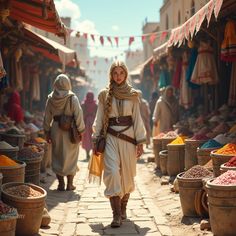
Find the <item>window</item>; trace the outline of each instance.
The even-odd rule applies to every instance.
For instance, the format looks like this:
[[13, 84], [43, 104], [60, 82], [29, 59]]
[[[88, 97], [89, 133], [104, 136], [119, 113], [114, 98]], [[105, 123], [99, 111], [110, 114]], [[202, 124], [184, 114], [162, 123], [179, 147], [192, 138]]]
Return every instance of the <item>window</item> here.
[[195, 13], [195, 2], [196, 1], [192, 0], [191, 5], [191, 10], [190, 8], [191, 15], [192, 17]]
[[170, 29], [169, 28], [168, 15], [167, 16], [166, 14], [166, 29]]
[[181, 23], [181, 14], [179, 9], [178, 14], [178, 25], [182, 24]]

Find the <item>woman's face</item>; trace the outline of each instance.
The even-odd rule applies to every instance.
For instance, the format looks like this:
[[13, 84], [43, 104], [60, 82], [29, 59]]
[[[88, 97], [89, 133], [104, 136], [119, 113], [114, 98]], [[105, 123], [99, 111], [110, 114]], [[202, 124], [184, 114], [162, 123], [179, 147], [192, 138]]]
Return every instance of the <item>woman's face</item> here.
[[122, 83], [126, 78], [126, 74], [125, 70], [121, 67], [116, 67], [112, 72], [112, 78], [118, 85]]

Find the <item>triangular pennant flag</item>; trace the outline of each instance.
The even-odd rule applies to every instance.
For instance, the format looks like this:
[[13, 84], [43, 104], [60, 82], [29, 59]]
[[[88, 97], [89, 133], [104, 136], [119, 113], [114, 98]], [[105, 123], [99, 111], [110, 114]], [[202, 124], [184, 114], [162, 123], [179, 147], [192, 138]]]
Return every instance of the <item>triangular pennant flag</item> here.
[[108, 37], [107, 35], [107, 39], [109, 43], [110, 41], [111, 46], [113, 46], [112, 41], [109, 35]]
[[146, 35], [142, 35], [142, 41], [143, 43], [146, 39]]
[[93, 34], [90, 35], [93, 41], [95, 42], [95, 38]]
[[223, 3], [223, 0], [216, 0], [215, 3], [214, 12], [216, 20], [217, 19], [219, 12]]
[[161, 34], [160, 39], [160, 44], [165, 40], [168, 33], [167, 31], [163, 31]]
[[118, 46], [119, 38], [118, 37], [114, 37], [116, 44], [117, 48]]
[[104, 37], [102, 36], [100, 36], [100, 42], [103, 47], [104, 45]]
[[211, 18], [212, 12], [213, 14], [214, 5], [213, 1], [211, 1], [207, 4], [208, 8], [206, 13], [207, 23], [208, 21], [208, 25], [209, 27], [209, 23]]
[[132, 43], [133, 41], [134, 43], [134, 39], [135, 40], [133, 36], [131, 37], [129, 37], [129, 47]]
[[88, 35], [89, 34], [85, 33], [83, 35], [86, 40], [88, 36]]
[[149, 41], [151, 45], [153, 44], [157, 36], [156, 33], [152, 33], [150, 36]]

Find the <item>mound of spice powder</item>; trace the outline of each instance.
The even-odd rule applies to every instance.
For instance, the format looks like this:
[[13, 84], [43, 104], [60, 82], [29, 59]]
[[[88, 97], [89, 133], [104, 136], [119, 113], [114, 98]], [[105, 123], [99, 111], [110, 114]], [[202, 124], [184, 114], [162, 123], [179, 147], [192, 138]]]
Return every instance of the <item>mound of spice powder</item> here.
[[25, 198], [32, 197], [38, 197], [42, 195], [42, 193], [38, 191], [27, 185], [21, 184], [23, 185], [13, 186], [15, 187], [10, 187], [5, 190], [5, 192], [11, 195], [13, 195], [19, 197]]
[[19, 164], [5, 155], [0, 155], [0, 165], [1, 167], [12, 166], [16, 166]]
[[170, 143], [171, 145], [180, 144], [184, 144], [184, 142], [186, 138], [185, 136], [180, 136], [178, 137]]
[[215, 179], [212, 183], [220, 185], [236, 185], [236, 171], [232, 170], [228, 170], [228, 171], [224, 173]]
[[235, 154], [236, 156], [236, 144], [230, 143], [225, 145], [221, 148], [219, 149], [214, 153], [218, 154], [229, 155], [233, 155]]
[[204, 167], [199, 165], [196, 165], [194, 166], [185, 172], [182, 177], [187, 178], [192, 178], [190, 179], [198, 178], [211, 177], [213, 175], [212, 172], [211, 172]]
[[234, 157], [232, 157], [229, 161], [225, 163], [225, 166], [232, 167], [236, 167], [236, 156]]

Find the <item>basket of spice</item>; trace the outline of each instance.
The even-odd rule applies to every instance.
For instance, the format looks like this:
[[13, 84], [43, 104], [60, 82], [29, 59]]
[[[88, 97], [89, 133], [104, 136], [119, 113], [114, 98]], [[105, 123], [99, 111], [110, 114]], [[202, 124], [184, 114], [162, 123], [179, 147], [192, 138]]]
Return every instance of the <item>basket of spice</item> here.
[[44, 150], [40, 147], [36, 145], [30, 145], [25, 147], [24, 147], [19, 151], [18, 155], [18, 159], [25, 162], [26, 163], [25, 176], [25, 182], [33, 183], [34, 184], [39, 185], [40, 177], [40, 168], [42, 159], [44, 154]]
[[19, 215], [16, 226], [16, 235], [23, 236], [34, 235], [38, 233], [41, 224], [43, 212], [45, 205], [46, 195], [47, 195], [46, 191], [42, 188], [33, 184], [29, 184], [21, 183], [13, 182], [15, 183], [7, 183], [2, 185], [2, 198], [3, 202], [12, 206], [17, 209]]
[[236, 229], [235, 218], [236, 220], [236, 171], [229, 170], [216, 178], [207, 181], [206, 188], [207, 193], [208, 197], [209, 215], [210, 220], [211, 224], [211, 229], [214, 235], [235, 235]]
[[167, 172], [169, 176], [175, 176], [181, 172], [185, 171], [184, 170], [184, 158], [185, 146], [184, 139], [185, 141], [185, 136], [180, 136], [167, 145], [168, 154], [167, 161]]
[[188, 139], [185, 140], [185, 170], [187, 170], [191, 168], [193, 166], [198, 164], [197, 153], [197, 148], [207, 141], [209, 138], [204, 135], [194, 135], [192, 138]]
[[24, 182], [25, 174], [25, 168], [26, 164], [24, 162], [16, 160], [12, 160], [12, 159], [4, 155], [0, 155], [0, 172], [1, 172], [3, 176], [2, 183], [15, 182]]
[[153, 137], [153, 150], [155, 157], [156, 166], [159, 170], [160, 166], [160, 159], [159, 152], [162, 151], [162, 138], [164, 135], [164, 133], [160, 133], [162, 134], [157, 135], [159, 136]]
[[6, 132], [1, 134], [2, 139], [13, 146], [18, 146], [20, 150], [22, 148], [26, 137], [24, 133], [16, 127], [13, 127], [7, 131]]
[[0, 202], [0, 235], [3, 236], [15, 236], [16, 225], [18, 214], [16, 209], [10, 206], [9, 206], [1, 201]]
[[222, 174], [229, 170], [233, 170], [236, 171], [236, 156], [232, 157], [229, 161], [225, 163], [220, 166], [220, 170], [221, 174]]
[[162, 150], [167, 150], [167, 144], [168, 144], [170, 143], [178, 137], [178, 134], [177, 133], [173, 131], [170, 131], [167, 133], [161, 138], [162, 142]]
[[204, 215], [205, 211], [203, 206], [199, 206], [200, 202], [199, 201], [199, 196], [202, 195], [203, 187], [203, 181], [202, 183], [203, 178], [205, 178], [209, 177], [209, 178], [213, 177], [213, 176], [212, 172], [211, 172], [205, 168], [199, 165], [196, 165], [191, 168], [185, 172], [183, 172], [177, 175], [178, 182], [179, 186], [179, 193], [182, 211], [184, 216], [196, 217], [199, 216]]
[[198, 164], [204, 166], [210, 159], [211, 161], [211, 157], [210, 155], [211, 151], [221, 148], [223, 145], [213, 139], [210, 139], [199, 147], [197, 149], [197, 158]]
[[8, 143], [4, 141], [0, 141], [0, 155], [5, 155], [13, 159], [17, 159], [17, 155], [19, 150], [19, 147], [18, 146], [14, 147], [9, 144]]
[[214, 176], [216, 177], [220, 175], [220, 166], [225, 163], [229, 161], [230, 159], [236, 155], [236, 144], [230, 143], [228, 143], [221, 148], [217, 150], [212, 151], [210, 155], [213, 163], [213, 168]]

